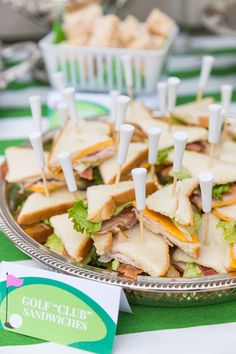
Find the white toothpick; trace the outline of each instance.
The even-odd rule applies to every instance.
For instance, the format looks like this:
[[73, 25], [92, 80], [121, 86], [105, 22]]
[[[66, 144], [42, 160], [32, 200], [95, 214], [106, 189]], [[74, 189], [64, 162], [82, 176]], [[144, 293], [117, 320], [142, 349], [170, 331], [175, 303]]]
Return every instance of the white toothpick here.
[[119, 143], [119, 136], [120, 126], [125, 122], [126, 114], [128, 107], [130, 103], [130, 99], [128, 96], [122, 95], [117, 98], [117, 103], [116, 118], [116, 122], [115, 127], [116, 137], [115, 142], [117, 146]]
[[142, 243], [144, 239], [143, 220], [143, 213], [145, 208], [146, 198], [146, 184], [147, 170], [144, 168], [136, 168], [132, 170], [132, 175], [134, 183], [135, 190], [136, 204], [136, 209], [138, 210], [139, 214], [140, 235], [140, 240]]
[[169, 130], [170, 132], [171, 128], [173, 112], [175, 108], [176, 104], [177, 94], [180, 83], [180, 79], [176, 77], [170, 77], [167, 82], [168, 84], [168, 93], [167, 106], [169, 122]]
[[212, 167], [214, 156], [215, 146], [218, 142], [220, 137], [222, 121], [222, 106], [218, 104], [212, 104], [208, 106], [209, 112], [209, 123], [208, 140], [209, 144], [210, 142], [209, 162], [209, 167]]
[[118, 167], [115, 184], [117, 185], [119, 183], [121, 175], [122, 168], [123, 164], [125, 164], [127, 156], [128, 150], [128, 148], [134, 132], [134, 128], [132, 125], [128, 124], [122, 124], [120, 127], [120, 139], [118, 155]]
[[188, 135], [184, 132], [179, 131], [179, 132], [174, 133], [174, 159], [173, 166], [174, 178], [172, 190], [172, 194], [174, 195], [176, 191], [176, 186], [178, 178], [178, 173], [181, 171], [183, 158], [184, 152], [188, 138]]
[[29, 99], [33, 121], [33, 125], [34, 131], [37, 131], [42, 132], [42, 121], [41, 104], [41, 100], [40, 96], [31, 96]]
[[77, 123], [79, 119], [79, 115], [78, 115], [76, 103], [75, 90], [73, 87], [71, 87], [64, 89], [63, 92], [66, 102], [67, 103], [70, 117], [75, 123]]
[[58, 105], [58, 110], [60, 123], [60, 127], [63, 127], [68, 117], [68, 107], [67, 103], [63, 102], [60, 102]]
[[67, 186], [69, 192], [73, 193], [75, 197], [75, 200], [77, 197], [76, 193], [77, 191], [77, 186], [74, 174], [72, 165], [71, 160], [70, 154], [68, 152], [64, 152], [62, 153], [61, 153], [57, 156], [60, 164], [63, 171]]
[[159, 105], [160, 113], [162, 117], [166, 117], [167, 111], [167, 83], [165, 82], [158, 82], [157, 85], [157, 92], [159, 101]]
[[203, 56], [202, 61], [200, 76], [199, 81], [197, 94], [196, 101], [199, 102], [200, 102], [204, 93], [205, 88], [210, 75], [210, 73], [214, 64], [215, 60], [216, 59], [212, 56], [206, 55], [207, 56]]
[[131, 101], [132, 104], [133, 102], [133, 84], [132, 67], [132, 60], [131, 56], [127, 55], [124, 55], [122, 58], [122, 60], [124, 67], [125, 80], [126, 84], [127, 90], [128, 95]]
[[158, 148], [161, 133], [161, 129], [160, 129], [157, 127], [153, 127], [148, 129], [148, 161], [151, 166], [151, 177], [154, 183], [159, 184], [158, 181], [158, 179], [155, 173], [155, 165], [157, 160]]
[[50, 196], [49, 195], [49, 192], [46, 179], [45, 168], [45, 161], [43, 147], [42, 136], [41, 132], [32, 132], [29, 136], [30, 141], [35, 154], [36, 160], [40, 169], [41, 169], [41, 173], [46, 197]]
[[205, 215], [205, 245], [209, 245], [209, 213], [211, 212], [212, 206], [212, 190], [214, 177], [213, 174], [212, 174], [208, 172], [204, 172], [206, 173], [201, 173], [198, 178], [200, 183], [201, 194], [202, 204], [202, 209]]
[[110, 94], [111, 107], [110, 112], [110, 120], [113, 124], [114, 123], [116, 122], [117, 108], [117, 100], [120, 95], [120, 91], [111, 91]]
[[227, 123], [226, 119], [228, 114], [229, 114], [232, 97], [233, 90], [233, 86], [229, 84], [226, 84], [221, 86], [221, 101], [222, 107], [224, 111], [223, 118], [223, 136], [226, 137], [227, 135]]
[[55, 72], [53, 76], [54, 82], [54, 84], [56, 88], [62, 96], [63, 99], [63, 94], [64, 88], [65, 90], [67, 86], [65, 74], [64, 72], [56, 72], [56, 74]]

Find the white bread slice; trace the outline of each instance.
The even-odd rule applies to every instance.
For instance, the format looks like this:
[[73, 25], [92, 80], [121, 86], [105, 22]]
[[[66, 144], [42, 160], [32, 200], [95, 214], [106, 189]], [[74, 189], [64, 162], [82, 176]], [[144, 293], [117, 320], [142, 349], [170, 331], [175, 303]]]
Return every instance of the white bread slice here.
[[65, 214], [57, 215], [50, 218], [50, 222], [52, 226], [57, 237], [59, 237], [62, 242], [64, 246], [66, 251], [71, 258], [79, 262], [82, 261], [83, 257], [86, 256], [92, 245], [92, 239], [80, 232], [74, 230], [72, 221], [68, 218], [68, 214], [66, 212]]
[[204, 242], [205, 240], [205, 218], [203, 218], [201, 225], [198, 230], [198, 236], [201, 243], [201, 248], [198, 259], [189, 256], [184, 252], [180, 248], [173, 252], [173, 260], [177, 262], [194, 262], [200, 265], [214, 269], [217, 273], [226, 273], [225, 262], [228, 245], [227, 241], [224, 240], [222, 233], [222, 229], [215, 227], [219, 221], [217, 217], [210, 213], [209, 218], [209, 244], [207, 247]]
[[107, 233], [104, 233], [100, 235], [92, 235], [91, 238], [93, 239], [95, 248], [96, 248], [96, 252], [99, 256], [104, 255], [110, 252], [111, 252], [112, 248], [113, 237], [112, 232], [108, 231]]
[[174, 117], [183, 122], [189, 125], [196, 125], [204, 127], [208, 127], [208, 119], [209, 115], [208, 106], [214, 102], [214, 98], [212, 97], [207, 97], [202, 99], [199, 103], [195, 102], [192, 102], [176, 106], [176, 107], [173, 113]]
[[233, 124], [229, 126], [231, 127], [228, 129], [230, 135], [234, 138], [236, 138], [236, 124]]
[[232, 204], [234, 205], [230, 205], [216, 208], [213, 210], [214, 215], [215, 215], [220, 219], [226, 221], [236, 220], [236, 204]]
[[236, 271], [236, 243], [230, 243], [232, 244], [228, 244], [226, 255], [225, 266], [228, 272], [235, 271]]
[[55, 172], [61, 171], [60, 165], [57, 158], [58, 154], [65, 151], [69, 152], [73, 163], [78, 161], [88, 154], [92, 153], [101, 148], [113, 146], [113, 142], [110, 136], [110, 125], [107, 123], [96, 121], [86, 121], [82, 120], [76, 124], [71, 120], [67, 120], [64, 126], [58, 135], [54, 142], [48, 159], [49, 169]]
[[[5, 150], [6, 159], [8, 168], [8, 172], [6, 178], [9, 183], [15, 183], [24, 181], [28, 179], [32, 179], [41, 176], [41, 170], [38, 166], [33, 149], [29, 148], [21, 147], [10, 147]], [[49, 153], [45, 152], [45, 160], [47, 161]]]
[[[121, 178], [128, 175], [133, 168], [140, 166], [141, 163], [147, 159], [148, 149], [146, 144], [144, 143], [130, 143], [127, 156], [126, 163], [122, 166], [121, 177]], [[99, 169], [102, 177], [105, 184], [110, 184], [115, 182], [116, 175], [117, 169], [117, 153], [100, 164]]]
[[134, 111], [130, 108], [128, 109], [126, 117], [126, 121], [132, 124], [137, 125], [148, 135], [148, 129], [154, 126], [159, 127], [162, 131], [159, 144], [159, 150], [161, 150], [169, 147], [174, 146], [173, 133], [179, 131], [185, 131], [188, 135], [188, 143], [194, 142], [196, 141], [207, 140], [208, 135], [206, 129], [201, 127], [194, 127], [183, 125], [172, 125], [171, 132], [169, 132], [169, 125], [162, 119], [153, 118], [151, 112], [146, 108], [144, 106], [141, 102], [134, 102]]
[[[64, 213], [73, 205], [74, 201], [74, 197], [73, 193], [71, 193], [65, 188], [52, 192], [48, 197], [40, 193], [32, 193], [26, 200], [22, 208], [18, 217], [17, 218], [17, 223], [22, 224], [29, 225], [35, 223], [51, 216]], [[77, 195], [79, 199], [84, 199], [86, 196], [86, 192], [82, 191], [78, 191]]]
[[[221, 161], [218, 159], [214, 159], [212, 168], [209, 167], [209, 157], [200, 153], [189, 151], [185, 151], [184, 154], [182, 167], [190, 173], [192, 177], [197, 177], [202, 172], [211, 172], [214, 176], [214, 184], [223, 184], [232, 182], [236, 181], [236, 163], [229, 163]], [[174, 155], [172, 151], [168, 156], [168, 161], [173, 162]]]
[[112, 252], [115, 256], [116, 253], [123, 255], [134, 262], [136, 266], [153, 277], [163, 276], [167, 273], [169, 266], [170, 262], [169, 255], [169, 249], [167, 244], [161, 236], [157, 235], [146, 229], [144, 229], [144, 239], [142, 243], [140, 240], [140, 230], [138, 224], [136, 226], [124, 232], [115, 237], [114, 238], [112, 246]]
[[[92, 186], [87, 189], [88, 213], [88, 219], [92, 222], [98, 222], [102, 220], [106, 220], [110, 219], [113, 215], [116, 207], [135, 200], [135, 196], [134, 185], [132, 181], [127, 181], [123, 182], [120, 182], [117, 186], [113, 185], [104, 185]], [[156, 188], [155, 184], [151, 181], [147, 181], [146, 186], [146, 191], [147, 195], [154, 192]]]
[[191, 256], [193, 257], [197, 257], [199, 253], [200, 247], [201, 246], [196, 234], [196, 233], [192, 235], [191, 239], [184, 234], [181, 230], [174, 225], [170, 218], [160, 214], [152, 211], [148, 209], [144, 209], [144, 225], [150, 230], [156, 234], [161, 234], [166, 241], [172, 246], [175, 245]]
[[236, 165], [236, 142], [229, 140], [225, 141], [224, 140], [223, 144], [220, 144], [219, 149], [219, 160], [230, 163], [235, 163]]
[[157, 191], [153, 194], [148, 197], [146, 203], [147, 208], [155, 212], [157, 212], [170, 218], [175, 220], [179, 223], [183, 225], [188, 225], [192, 224], [193, 220], [193, 213], [191, 205], [189, 198], [193, 191], [198, 185], [197, 179], [188, 178], [182, 181], [177, 182], [176, 192], [173, 196], [172, 189], [173, 185], [169, 185]]

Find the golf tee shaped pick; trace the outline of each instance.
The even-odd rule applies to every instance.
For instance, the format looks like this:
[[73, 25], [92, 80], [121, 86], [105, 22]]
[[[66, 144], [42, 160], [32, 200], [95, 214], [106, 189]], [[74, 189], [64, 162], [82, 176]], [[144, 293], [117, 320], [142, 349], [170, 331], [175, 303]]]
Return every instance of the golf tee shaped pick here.
[[200, 102], [206, 86], [208, 80], [213, 66], [215, 61], [215, 59], [213, 56], [205, 55], [207, 56], [203, 56], [202, 60], [200, 76], [199, 81], [197, 95], [197, 99], [196, 97], [197, 102]]
[[198, 177], [200, 185], [201, 193], [202, 206], [202, 210], [205, 214], [205, 245], [208, 245], [209, 243], [208, 237], [209, 233], [209, 213], [211, 212], [212, 206], [212, 192], [214, 176], [211, 173], [207, 172], [203, 172], [205, 173], [201, 173]]
[[221, 100], [222, 108], [225, 110], [226, 116], [229, 111], [231, 102], [233, 90], [233, 86], [229, 84], [226, 84], [221, 86]]
[[222, 106], [218, 104], [212, 104], [208, 106], [209, 114], [209, 121], [208, 140], [209, 144], [210, 142], [209, 162], [209, 167], [213, 167], [212, 166], [214, 155], [214, 148], [217, 143], [218, 143], [220, 137], [222, 122], [223, 124], [222, 115]]
[[158, 82], [157, 85], [157, 91], [159, 102], [159, 106], [160, 112], [162, 117], [165, 117], [167, 112], [167, 83], [165, 82]]
[[188, 138], [188, 135], [184, 132], [179, 131], [179, 132], [174, 133], [174, 158], [173, 167], [174, 177], [172, 193], [175, 194], [177, 181], [177, 174], [181, 171], [183, 158], [184, 152]]
[[38, 165], [41, 170], [42, 177], [44, 186], [45, 194], [48, 198], [49, 194], [46, 180], [45, 169], [45, 161], [43, 147], [42, 136], [41, 132], [39, 132], [35, 131], [37, 132], [32, 132], [29, 136], [30, 141], [34, 151], [36, 160]]
[[115, 184], [117, 185], [119, 183], [121, 174], [122, 166], [126, 161], [128, 150], [128, 148], [134, 132], [134, 128], [132, 125], [128, 124], [122, 124], [120, 127], [120, 138], [118, 154], [118, 170], [117, 172]]
[[67, 103], [63, 102], [61, 102], [59, 103], [57, 108], [58, 108], [60, 123], [60, 127], [63, 127], [67, 118], [68, 118], [68, 107]]
[[158, 147], [161, 133], [161, 129], [157, 127], [153, 127], [148, 129], [148, 161], [151, 166], [151, 177], [154, 182], [154, 183], [158, 182], [155, 173], [155, 164], [157, 160], [158, 151]]
[[119, 132], [120, 128], [120, 126], [124, 123], [126, 115], [127, 110], [130, 102], [130, 98], [128, 96], [122, 95], [117, 98], [117, 108], [116, 119], [116, 123], [115, 128], [116, 132]]
[[136, 204], [136, 209], [138, 210], [139, 214], [140, 234], [140, 241], [144, 242], [143, 241], [144, 237], [143, 230], [143, 212], [145, 208], [146, 200], [146, 186], [147, 170], [144, 168], [136, 168], [132, 170], [132, 175], [134, 183], [135, 192]]
[[75, 193], [77, 191], [77, 187], [75, 178], [72, 165], [71, 160], [70, 154], [68, 152], [64, 152], [62, 153], [61, 153], [57, 156], [60, 164], [63, 171], [67, 186], [69, 192]]
[[176, 103], [177, 94], [180, 83], [180, 79], [176, 77], [171, 77], [167, 79], [168, 87], [168, 94], [167, 101], [168, 119], [168, 130], [170, 133], [171, 129], [172, 121], [172, 116]]
[[65, 89], [64, 88], [63, 92], [66, 102], [68, 106], [69, 113], [71, 120], [75, 122], [76, 123], [78, 122], [79, 118], [77, 110], [75, 93], [75, 89], [72, 87], [70, 87]]
[[175, 107], [176, 103], [177, 94], [180, 83], [180, 79], [176, 77], [169, 77], [167, 81], [168, 85], [168, 94], [167, 105], [167, 109], [169, 113], [172, 113]]
[[110, 120], [113, 124], [114, 123], [116, 122], [117, 108], [117, 99], [120, 94], [120, 91], [110, 91], [110, 100], [111, 104], [110, 115]]
[[31, 96], [29, 99], [30, 106], [33, 119], [33, 123], [34, 131], [41, 132], [42, 130], [42, 122], [41, 105], [41, 97], [39, 96]]
[[67, 84], [66, 83], [66, 78], [64, 72], [55, 72], [53, 76], [54, 80], [54, 84], [57, 90], [63, 95], [63, 90], [66, 89]]

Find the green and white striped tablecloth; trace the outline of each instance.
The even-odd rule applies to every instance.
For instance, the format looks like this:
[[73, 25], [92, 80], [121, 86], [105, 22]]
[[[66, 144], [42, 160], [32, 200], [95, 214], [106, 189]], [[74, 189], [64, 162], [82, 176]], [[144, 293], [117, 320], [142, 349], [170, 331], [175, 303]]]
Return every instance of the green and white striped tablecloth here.
[[[219, 354], [224, 353], [231, 354], [235, 353], [234, 335], [236, 328], [236, 301], [228, 303], [201, 307], [179, 308], [148, 308], [140, 306], [133, 306], [133, 315], [122, 313], [120, 314], [115, 345], [115, 353], [179, 353], [210, 353]], [[216, 62], [205, 93], [213, 95], [216, 99], [220, 100], [219, 90], [221, 85], [225, 83], [236, 84], [236, 39], [215, 36], [207, 37], [189, 37], [181, 34], [176, 43], [175, 51], [170, 58], [168, 67], [167, 74], [177, 76], [182, 80], [179, 93], [178, 103], [194, 100], [200, 69], [201, 58], [203, 54], [213, 54], [216, 58]], [[50, 120], [47, 116], [48, 110], [46, 103], [50, 88], [35, 81], [28, 80], [12, 83], [5, 91], [0, 94], [0, 155], [4, 155], [4, 150], [8, 146], [21, 144], [27, 137], [31, 129], [30, 111], [28, 105], [28, 97], [34, 94], [40, 95], [43, 100], [44, 129], [50, 125]], [[50, 343], [43, 343], [39, 340], [7, 332], [0, 331], [0, 354], [29, 353], [50, 353], [54, 352], [61, 353], [79, 353], [73, 349]], [[80, 110], [86, 113], [102, 113], [103, 107], [109, 107], [108, 95], [82, 94]], [[27, 257], [17, 249], [1, 233], [0, 238], [0, 261], [28, 261]], [[157, 104], [157, 100], [154, 96], [144, 99], [153, 109]], [[236, 101], [236, 94], [234, 90], [233, 101]], [[208, 326], [222, 323], [226, 325]]]

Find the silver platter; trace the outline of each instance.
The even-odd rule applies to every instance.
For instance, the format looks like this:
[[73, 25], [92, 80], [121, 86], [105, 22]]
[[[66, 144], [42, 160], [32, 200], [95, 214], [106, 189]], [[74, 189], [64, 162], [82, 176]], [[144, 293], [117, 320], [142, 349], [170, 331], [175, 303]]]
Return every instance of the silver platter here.
[[[169, 278], [153, 278], [145, 276], [139, 276], [136, 281], [127, 280], [113, 273], [97, 268], [78, 264], [52, 252], [29, 237], [19, 226], [14, 219], [9, 208], [10, 203], [9, 186], [5, 180], [1, 178], [0, 183], [0, 227], [10, 240], [22, 251], [26, 254], [54, 271], [63, 273], [99, 282], [123, 287], [127, 295], [129, 301], [133, 304], [139, 304], [149, 306], [190, 306], [211, 304], [228, 301], [236, 299], [236, 273], [223, 274], [219, 275], [201, 277], [188, 279], [184, 278], [175, 279]], [[46, 141], [52, 133], [48, 133], [44, 137]]]

